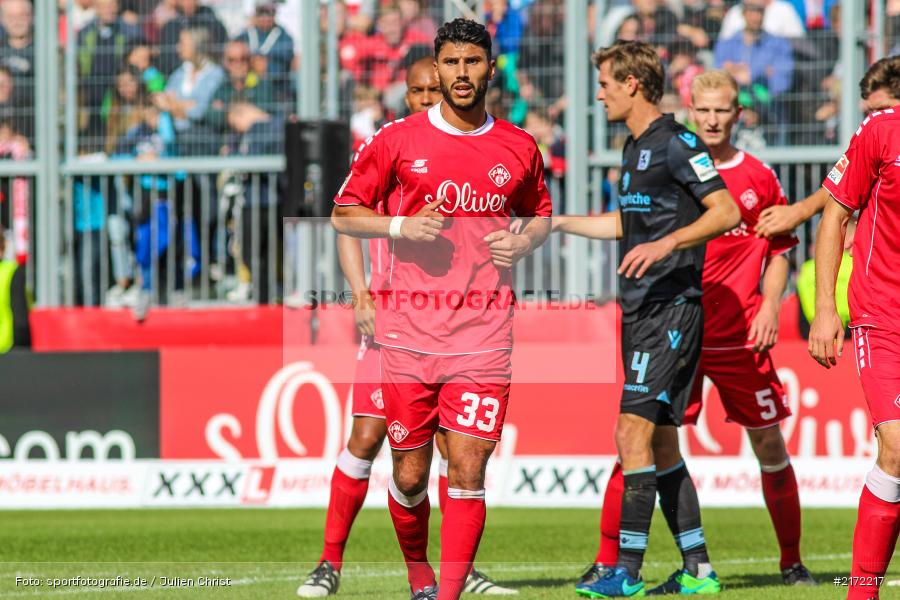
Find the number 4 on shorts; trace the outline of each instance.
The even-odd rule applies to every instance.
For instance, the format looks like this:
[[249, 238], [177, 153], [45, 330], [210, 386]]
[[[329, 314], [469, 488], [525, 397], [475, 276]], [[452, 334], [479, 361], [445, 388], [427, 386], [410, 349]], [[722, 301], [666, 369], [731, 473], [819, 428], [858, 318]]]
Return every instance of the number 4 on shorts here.
[[647, 368], [649, 364], [650, 356], [648, 352], [639, 352], [635, 351], [633, 357], [631, 369], [638, 372], [636, 382], [638, 384], [643, 384], [645, 379]]
[[[499, 409], [499, 403], [497, 399], [490, 397], [481, 397], [474, 393], [470, 392], [462, 393], [461, 399], [464, 404], [464, 410], [465, 416], [461, 415], [457, 415], [457, 423], [462, 426], [466, 427], [470, 427], [474, 424], [480, 431], [487, 432], [492, 432], [495, 426], [496, 416]], [[486, 407], [483, 416], [484, 420], [480, 419], [476, 421], [477, 412], [480, 406]]]

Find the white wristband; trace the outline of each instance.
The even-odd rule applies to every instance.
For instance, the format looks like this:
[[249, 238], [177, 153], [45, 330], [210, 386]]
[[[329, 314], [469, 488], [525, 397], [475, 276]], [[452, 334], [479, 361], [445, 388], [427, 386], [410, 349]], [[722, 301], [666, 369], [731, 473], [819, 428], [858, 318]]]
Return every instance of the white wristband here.
[[406, 217], [404, 216], [394, 216], [391, 220], [389, 227], [389, 234], [390, 238], [394, 239], [398, 239], [402, 237], [401, 232], [401, 226]]

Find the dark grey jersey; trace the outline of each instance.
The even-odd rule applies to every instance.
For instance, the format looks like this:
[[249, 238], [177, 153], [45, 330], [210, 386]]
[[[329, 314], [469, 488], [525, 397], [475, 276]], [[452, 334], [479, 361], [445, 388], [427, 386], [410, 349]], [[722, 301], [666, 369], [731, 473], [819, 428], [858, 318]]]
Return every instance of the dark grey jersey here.
[[[638, 139], [628, 138], [624, 147], [622, 172], [619, 184], [619, 201], [624, 235], [619, 244], [620, 260], [636, 245], [660, 239], [698, 219], [704, 209], [701, 200], [711, 193], [727, 187], [715, 168], [707, 147], [697, 136], [675, 121], [672, 115], [666, 114], [654, 121]], [[702, 295], [701, 281], [705, 250], [705, 243], [690, 249], [674, 252], [664, 260], [651, 266], [642, 278], [619, 279], [623, 322], [635, 321], [639, 307], [652, 302], [672, 302], [682, 299], [698, 298]]]

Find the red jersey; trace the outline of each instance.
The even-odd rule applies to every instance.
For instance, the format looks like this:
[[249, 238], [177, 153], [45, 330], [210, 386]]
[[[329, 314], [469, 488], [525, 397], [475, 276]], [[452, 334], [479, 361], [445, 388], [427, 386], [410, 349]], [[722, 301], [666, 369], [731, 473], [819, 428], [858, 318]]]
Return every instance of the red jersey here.
[[887, 110], [874, 112], [865, 119], [857, 130], [847, 150], [825, 179], [823, 185], [837, 201], [852, 210], [861, 210], [853, 245], [854, 267], [849, 286], [849, 302], [851, 318], [851, 327], [870, 326], [896, 331], [900, 330], [900, 221], [900, 109], [900, 105]]
[[702, 282], [703, 287], [704, 329], [703, 350], [722, 350], [748, 347], [749, 328], [761, 305], [761, 276], [770, 258], [787, 251], [799, 242], [793, 235], [779, 236], [771, 240], [755, 237], [755, 226], [761, 212], [769, 206], [788, 204], [776, 175], [770, 167], [746, 152], [740, 152], [732, 161], [715, 166], [739, 207], [742, 219], [737, 227], [707, 243]]
[[[384, 275], [389, 261], [388, 250], [388, 241], [384, 238], [373, 238], [369, 240], [370, 279], [369, 286], [369, 290], [377, 290], [382, 288]], [[376, 212], [383, 212], [381, 209]]]
[[450, 218], [440, 236], [430, 244], [390, 239], [385, 271], [376, 294], [376, 341], [382, 345], [433, 354], [464, 354], [512, 348], [512, 272], [493, 265], [485, 236], [497, 230], [508, 230], [510, 215], [551, 217], [551, 201], [543, 179], [543, 159], [531, 135], [507, 122], [488, 117], [484, 125], [469, 133], [458, 131], [442, 119], [440, 105], [386, 125], [355, 155], [349, 175], [334, 200], [337, 205], [360, 205], [375, 209], [380, 200], [384, 202], [384, 214], [410, 216], [443, 195], [447, 200], [437, 209]]

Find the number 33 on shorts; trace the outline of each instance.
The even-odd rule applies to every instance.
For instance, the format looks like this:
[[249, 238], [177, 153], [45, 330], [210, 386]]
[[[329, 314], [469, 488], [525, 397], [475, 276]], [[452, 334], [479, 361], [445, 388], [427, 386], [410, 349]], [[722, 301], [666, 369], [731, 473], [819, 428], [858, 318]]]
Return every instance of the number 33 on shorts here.
[[471, 392], [466, 392], [461, 395], [463, 414], [457, 415], [456, 420], [457, 424], [466, 428], [470, 428], [474, 425], [479, 431], [487, 433], [493, 433], [496, 425], [496, 418], [500, 407], [500, 403], [496, 398], [485, 396], [483, 397]]

